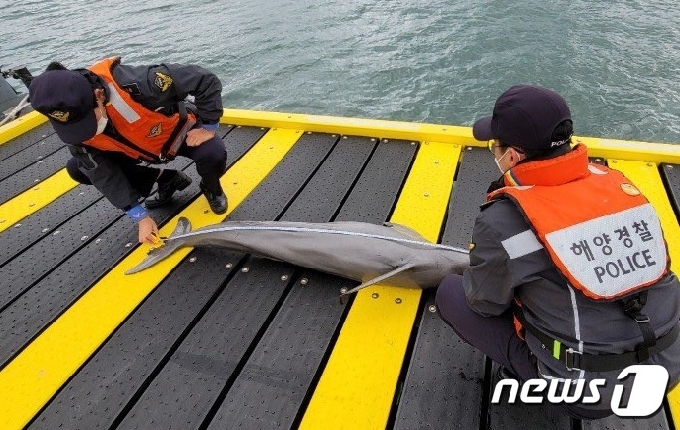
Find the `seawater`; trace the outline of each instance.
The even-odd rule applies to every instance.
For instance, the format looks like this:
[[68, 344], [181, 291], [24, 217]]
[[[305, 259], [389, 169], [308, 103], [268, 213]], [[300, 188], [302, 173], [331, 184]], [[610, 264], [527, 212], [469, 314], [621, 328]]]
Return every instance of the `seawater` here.
[[72, 68], [85, 66], [105, 56], [120, 55], [128, 64], [195, 63], [210, 69], [222, 79], [225, 107], [461, 125], [471, 125], [476, 118], [490, 114], [495, 98], [509, 86], [519, 83], [541, 84], [560, 93], [569, 101], [578, 135], [676, 143], [680, 143], [680, 4], [675, 0], [636, 0], [568, 1], [520, 0], [514, 1], [388, 0], [264, 0], [232, 1], [194, 0], [100, 1], [0, 0], [0, 66], [27, 65], [33, 74], [39, 74], [50, 61], [57, 60]]

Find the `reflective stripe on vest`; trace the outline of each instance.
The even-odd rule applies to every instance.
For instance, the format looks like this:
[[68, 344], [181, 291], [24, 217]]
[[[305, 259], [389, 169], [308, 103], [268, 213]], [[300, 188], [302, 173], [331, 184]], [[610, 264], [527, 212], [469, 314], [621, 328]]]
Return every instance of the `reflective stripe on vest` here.
[[571, 284], [585, 295], [594, 299], [611, 299], [620, 297], [654, 283], [668, 272], [668, 256], [659, 218], [650, 203], [620, 172], [594, 165], [589, 168], [590, 174], [581, 179], [557, 186], [539, 186], [505, 187], [490, 194], [489, 200], [503, 195], [514, 201], [521, 210], [555, 265]]
[[110, 102], [113, 108], [129, 123], [133, 123], [137, 121], [142, 118], [137, 113], [119, 94], [116, 87], [113, 83], [108, 83], [107, 85], [109, 89], [109, 96]]

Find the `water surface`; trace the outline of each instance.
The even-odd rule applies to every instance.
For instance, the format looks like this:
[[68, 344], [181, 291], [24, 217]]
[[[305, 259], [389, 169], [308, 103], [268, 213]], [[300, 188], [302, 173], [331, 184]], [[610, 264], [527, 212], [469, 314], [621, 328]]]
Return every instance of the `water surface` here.
[[0, 65], [24, 64], [36, 75], [53, 59], [72, 67], [83, 67], [104, 56], [121, 55], [127, 64], [171, 62], [200, 64], [214, 71], [224, 83], [223, 98], [227, 107], [463, 125], [471, 125], [475, 118], [490, 114], [495, 97], [515, 83], [539, 84], [560, 92], [569, 101], [578, 135], [680, 143], [680, 29], [680, 3], [674, 0], [545, 1], [541, 0], [487, 1], [402, 0], [398, 2], [371, 0], [326, 0], [172, 1], [168, 0], [128, 1], [38, 0], [14, 1], [0, 0]]

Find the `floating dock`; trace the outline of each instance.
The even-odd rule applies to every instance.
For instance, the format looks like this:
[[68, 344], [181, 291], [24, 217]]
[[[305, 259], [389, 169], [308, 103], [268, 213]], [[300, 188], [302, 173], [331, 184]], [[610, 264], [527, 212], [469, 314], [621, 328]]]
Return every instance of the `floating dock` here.
[[[611, 418], [593, 421], [574, 421], [542, 405], [491, 405], [494, 364], [460, 339], [436, 314], [433, 290], [404, 289], [382, 284], [367, 288], [344, 303], [339, 302], [339, 289], [356, 286], [356, 282], [282, 263], [220, 249], [181, 250], [153, 268], [128, 277], [123, 273], [143, 260], [150, 247], [137, 244], [137, 228], [92, 187], [75, 184], [63, 169], [70, 155], [44, 117], [34, 111], [0, 128], [0, 429], [66, 429], [290, 429], [674, 429], [680, 421], [680, 388], [670, 393], [662, 410], [648, 419]], [[351, 220], [375, 223], [390, 221], [410, 226], [432, 242], [467, 248], [475, 219], [488, 185], [499, 174], [484, 144], [474, 140], [468, 127], [226, 109], [219, 131], [227, 147], [229, 169], [221, 180], [230, 202], [227, 215], [213, 215], [198, 188], [199, 178], [189, 159], [178, 158], [171, 164], [195, 179], [190, 188], [176, 194], [171, 206], [150, 211], [167, 237], [181, 215], [189, 218], [195, 228], [225, 220], [281, 220], [315, 222]], [[597, 160], [625, 173], [649, 198], [661, 217], [675, 272], [680, 272], [680, 145], [660, 144], [577, 137]]]

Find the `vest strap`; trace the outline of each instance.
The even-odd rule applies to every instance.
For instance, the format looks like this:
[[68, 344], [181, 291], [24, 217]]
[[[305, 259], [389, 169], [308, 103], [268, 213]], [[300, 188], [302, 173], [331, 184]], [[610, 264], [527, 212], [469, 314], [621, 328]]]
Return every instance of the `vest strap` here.
[[[641, 363], [651, 356], [668, 348], [676, 341], [680, 332], [680, 323], [676, 323], [670, 331], [661, 337], [655, 338], [652, 330], [653, 346], [644, 347], [645, 342], [633, 351], [617, 354], [586, 354], [564, 346], [561, 341], [555, 339], [528, 322], [520, 308], [514, 306], [514, 314], [524, 328], [539, 340], [544, 348], [552, 352], [552, 357], [566, 365], [567, 370], [581, 370], [595, 372], [604, 372], [624, 369], [629, 366]], [[644, 315], [648, 323], [649, 319]]]
[[159, 157], [143, 148], [135, 144], [127, 139], [116, 130], [114, 125], [110, 123], [109, 125], [116, 132], [110, 134], [105, 131], [104, 134], [114, 140], [121, 144], [130, 148], [139, 153], [143, 158], [139, 158], [140, 160], [148, 162], [155, 163], [161, 161]]
[[649, 317], [641, 312], [647, 300], [647, 291], [643, 291], [630, 299], [622, 301], [625, 314], [636, 322], [643, 335], [643, 343], [636, 349], [639, 355], [640, 361], [644, 361], [650, 357], [649, 349], [656, 344], [656, 338], [652, 328], [651, 329]]
[[185, 140], [188, 132], [197, 122], [189, 117], [187, 108], [184, 102], [179, 102], [177, 105], [179, 117], [178, 123], [164, 145], [161, 152], [160, 161], [165, 162], [172, 161], [175, 157], [181, 146]]

